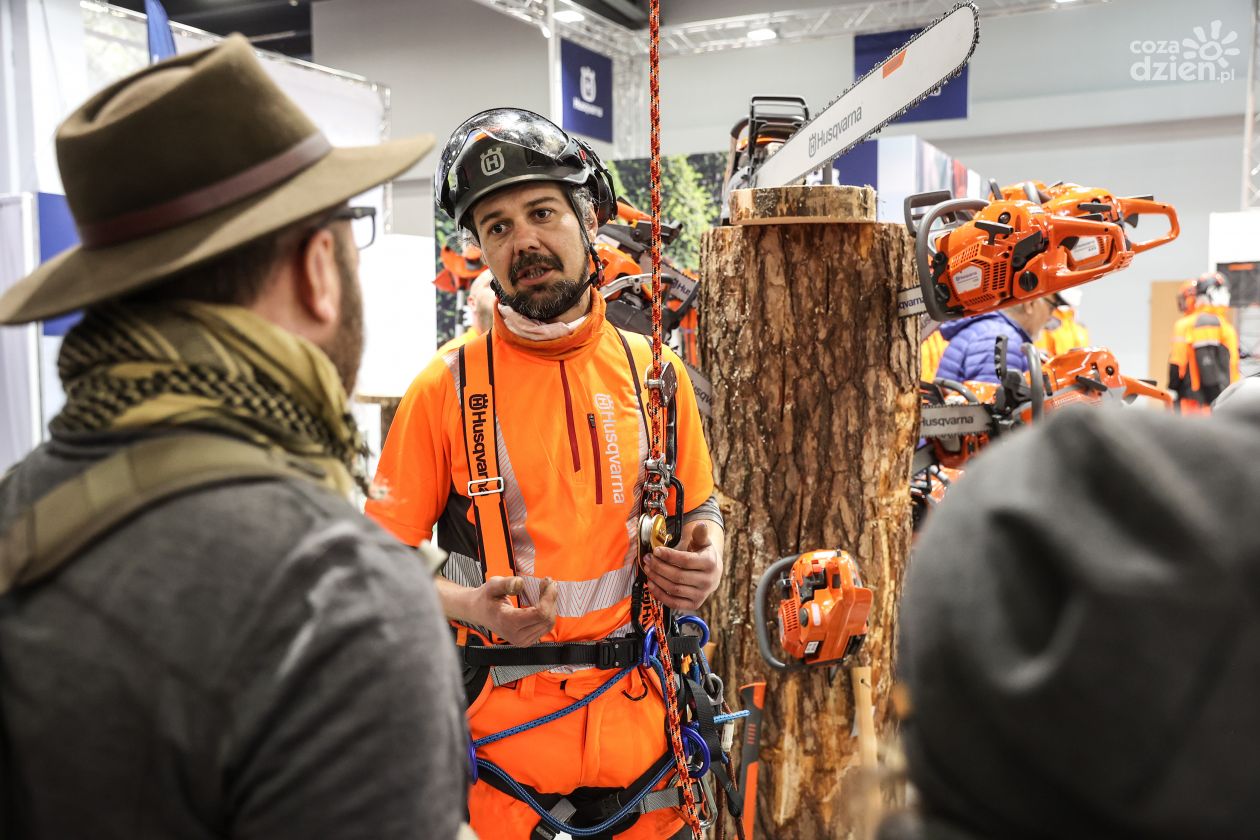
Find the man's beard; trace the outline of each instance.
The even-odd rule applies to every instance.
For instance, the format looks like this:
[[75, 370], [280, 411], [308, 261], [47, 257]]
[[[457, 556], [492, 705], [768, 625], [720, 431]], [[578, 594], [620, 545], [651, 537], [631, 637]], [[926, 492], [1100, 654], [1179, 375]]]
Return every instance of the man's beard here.
[[[541, 322], [552, 321], [576, 305], [586, 285], [586, 281], [563, 278], [551, 282], [547, 285], [521, 288], [516, 293], [509, 293], [500, 286], [499, 301], [520, 315]], [[511, 275], [515, 284], [521, 272], [535, 266], [539, 266], [557, 271], [564, 270], [561, 262], [553, 257], [534, 254], [524, 257], [512, 266]]]
[[340, 281], [341, 301], [338, 327], [330, 343], [321, 348], [334, 364], [347, 394], [353, 394], [362, 357], [364, 340], [364, 322], [362, 296], [357, 273], [351, 264], [348, 247], [339, 235], [335, 238], [334, 257]]

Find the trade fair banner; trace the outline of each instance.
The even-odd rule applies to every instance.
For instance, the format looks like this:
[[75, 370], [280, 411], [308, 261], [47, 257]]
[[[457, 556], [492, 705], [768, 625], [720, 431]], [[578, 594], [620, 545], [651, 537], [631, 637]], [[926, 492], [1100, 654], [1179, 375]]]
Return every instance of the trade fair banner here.
[[[36, 204], [39, 256], [39, 263], [46, 262], [79, 242], [78, 234], [65, 196], [59, 194], [37, 193]], [[64, 336], [82, 317], [82, 313], [78, 311], [41, 322], [44, 336]]]
[[[935, 93], [894, 121], [893, 124], [923, 121], [966, 118], [968, 111], [968, 66], [964, 66], [959, 74], [947, 82]], [[910, 29], [856, 36], [854, 41], [855, 80], [860, 78], [916, 35], [921, 30]]]
[[613, 59], [561, 38], [560, 47], [562, 106], [562, 126], [565, 130], [609, 143], [613, 142]]

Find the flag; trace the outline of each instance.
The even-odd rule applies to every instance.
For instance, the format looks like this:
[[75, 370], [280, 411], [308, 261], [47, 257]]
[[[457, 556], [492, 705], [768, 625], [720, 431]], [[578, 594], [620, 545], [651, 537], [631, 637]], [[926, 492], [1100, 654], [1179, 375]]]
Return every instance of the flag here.
[[150, 63], [155, 63], [177, 55], [168, 15], [160, 0], [145, 0], [145, 10], [147, 18], [148, 48], [150, 56]]

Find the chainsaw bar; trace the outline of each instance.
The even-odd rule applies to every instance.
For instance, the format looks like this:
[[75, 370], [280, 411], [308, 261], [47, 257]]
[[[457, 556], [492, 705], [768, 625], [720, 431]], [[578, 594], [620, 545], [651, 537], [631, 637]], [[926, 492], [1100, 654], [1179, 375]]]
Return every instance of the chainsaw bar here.
[[992, 416], [985, 405], [965, 404], [963, 405], [948, 405], [922, 406], [919, 436], [927, 438], [949, 437], [962, 434], [983, 433], [990, 430]]
[[924, 315], [928, 312], [923, 300], [923, 292], [920, 286], [913, 287], [899, 290], [897, 297], [897, 308], [899, 317], [908, 317], [916, 315]]
[[913, 37], [897, 51], [872, 69], [801, 127], [777, 152], [770, 156], [755, 174], [753, 186], [760, 188], [785, 186], [826, 164], [868, 138], [921, 102], [947, 81], [959, 73], [968, 62], [979, 40], [978, 10], [972, 2], [960, 4]]

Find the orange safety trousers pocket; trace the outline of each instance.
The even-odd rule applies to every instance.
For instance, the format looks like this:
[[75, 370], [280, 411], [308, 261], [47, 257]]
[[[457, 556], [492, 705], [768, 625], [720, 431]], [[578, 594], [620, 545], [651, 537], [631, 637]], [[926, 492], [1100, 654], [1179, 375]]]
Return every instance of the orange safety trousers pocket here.
[[[625, 788], [637, 780], [666, 750], [663, 701], [657, 677], [648, 668], [646, 684], [643, 669], [636, 669], [596, 700], [570, 714], [477, 749], [478, 756], [497, 765], [517, 781], [542, 793], [568, 793], [580, 787]], [[591, 669], [571, 675], [543, 673], [483, 692], [482, 701], [470, 716], [469, 727], [476, 740], [566, 708], [591, 693], [618, 673]], [[469, 804], [472, 828], [482, 837], [527, 840], [540, 818], [527, 805], [479, 780], [470, 793]], [[671, 836], [683, 824], [676, 809], [664, 809], [642, 816], [632, 828], [616, 836], [626, 838], [663, 838]]]

